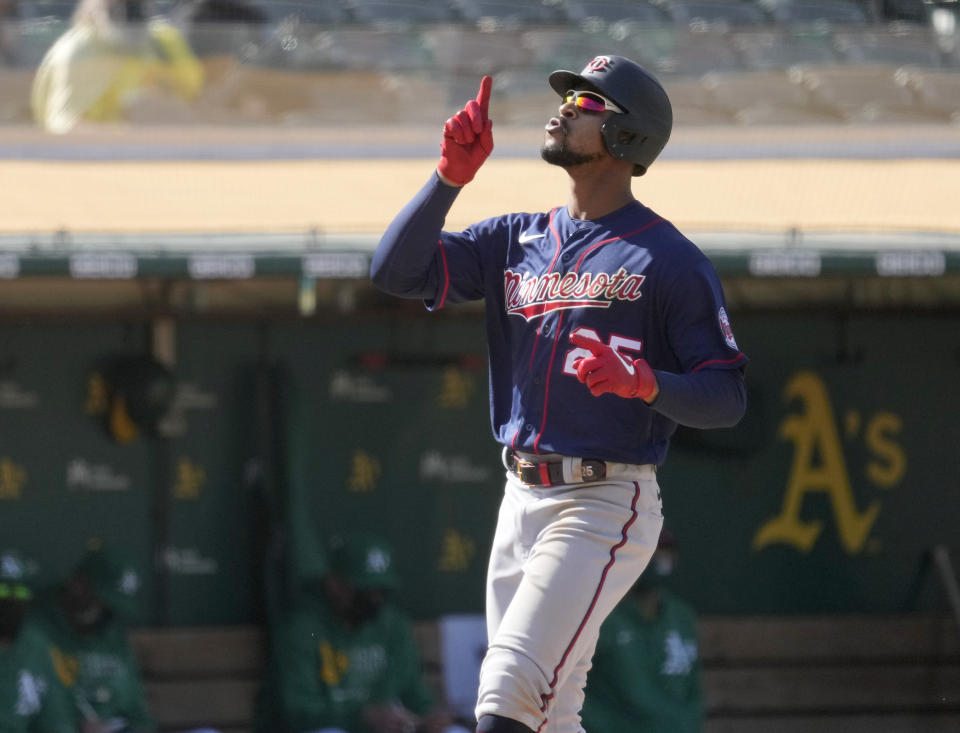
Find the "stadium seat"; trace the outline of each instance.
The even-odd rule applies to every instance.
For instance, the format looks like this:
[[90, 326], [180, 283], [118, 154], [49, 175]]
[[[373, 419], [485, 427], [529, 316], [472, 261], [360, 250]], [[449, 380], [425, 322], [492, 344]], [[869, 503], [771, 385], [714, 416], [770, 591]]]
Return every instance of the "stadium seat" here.
[[557, 69], [579, 70], [602, 49], [607, 53], [630, 56], [632, 48], [628, 38], [620, 37], [615, 38], [603, 28], [598, 30], [565, 28], [546, 28], [525, 31], [522, 36], [524, 48], [528, 49], [531, 65], [542, 72], [547, 72]]
[[57, 38], [69, 28], [70, 18], [76, 3], [70, 2], [43, 0], [34, 0], [28, 3], [21, 0], [18, 4], [10, 8], [6, 17], [0, 19], [0, 30], [5, 36], [0, 43], [2, 50], [0, 57], [0, 63], [6, 63], [23, 68], [36, 68]]
[[807, 93], [800, 85], [792, 81], [790, 73], [784, 69], [741, 73], [711, 72], [700, 78], [699, 83], [706, 97], [704, 105], [718, 113], [722, 113], [728, 122], [743, 125], [789, 124], [836, 122], [835, 114], [807, 106]]
[[450, 5], [432, 0], [405, 0], [398, 2], [383, 0], [351, 0], [350, 6], [354, 19], [358, 22], [382, 28], [400, 29], [406, 27], [426, 24], [450, 22], [456, 18]]
[[340, 29], [323, 35], [323, 59], [337, 68], [360, 70], [373, 70], [389, 72], [404, 71], [417, 71], [433, 67], [434, 59], [429, 47], [420, 35], [403, 32], [382, 31], [354, 26]]
[[507, 30], [548, 25], [557, 25], [563, 23], [563, 18], [556, 5], [538, 0], [452, 0], [454, 7], [467, 21], [483, 30]]
[[854, 64], [866, 64], [915, 65], [925, 67], [937, 67], [941, 65], [941, 57], [929, 28], [908, 24], [888, 25], [876, 30], [861, 30], [856, 32], [838, 31], [834, 33], [834, 42], [839, 54], [846, 62]]
[[325, 25], [342, 23], [349, 19], [344, 4], [338, 0], [259, 0], [256, 4], [267, 16], [272, 21], [282, 21], [286, 19], [294, 19], [298, 22], [306, 24], [320, 24]]
[[71, 17], [77, 5], [77, 0], [19, 0], [16, 6], [17, 14], [21, 20], [53, 19], [66, 20]]
[[423, 43], [432, 55], [438, 70], [454, 75], [467, 74], [474, 80], [470, 82], [473, 86], [478, 74], [490, 74], [503, 70], [512, 70], [528, 66], [531, 62], [529, 51], [523, 47], [519, 32], [504, 31], [487, 33], [456, 26], [439, 26], [425, 30], [421, 35]]
[[761, 7], [753, 3], [740, 0], [671, 0], [666, 6], [666, 11], [675, 22], [695, 26], [758, 26], [769, 22], [770, 18]]
[[[251, 2], [247, 0], [202, 0], [189, 7], [184, 17], [189, 25], [200, 24], [223, 25], [252, 25], [265, 24], [283, 17], [283, 12], [277, 10], [277, 6]], [[270, 14], [276, 11], [276, 15]]]
[[187, 39], [193, 51], [200, 57], [235, 56], [254, 63], [266, 62], [272, 53], [270, 33], [270, 28], [279, 24], [282, 20], [270, 17], [265, 7], [243, 0], [207, 0], [189, 7], [184, 17]]
[[746, 68], [757, 70], [784, 69], [796, 64], [814, 64], [835, 63], [838, 59], [830, 34], [817, 32], [803, 33], [792, 33], [778, 28], [760, 31], [735, 31], [731, 33], [732, 42], [744, 61]]
[[671, 77], [664, 80], [672, 105], [675, 128], [686, 126], [718, 125], [725, 126], [731, 123], [730, 117], [724, 109], [719, 109], [712, 104], [708, 94], [701, 84], [699, 78], [685, 77]]
[[641, 0], [567, 0], [561, 5], [567, 23], [579, 26], [595, 27], [601, 25], [609, 26], [622, 21], [628, 21], [646, 23], [662, 23], [668, 21], [668, 16], [657, 6]]
[[863, 123], [884, 122], [905, 122], [931, 120], [930, 112], [916, 105], [909, 89], [896, 81], [894, 69], [884, 66], [823, 66], [815, 68], [797, 68], [792, 71], [794, 81], [802, 86], [809, 94], [808, 105], [812, 108], [835, 114], [838, 120]]
[[642, 65], [652, 68], [664, 67], [664, 60], [673, 57], [680, 29], [668, 21], [662, 24], [631, 22], [617, 23], [608, 30], [612, 38], [626, 49], [624, 55], [632, 58]]
[[929, 3], [924, 0], [880, 0], [880, 10], [884, 19], [892, 21], [898, 20], [921, 24], [926, 24], [928, 21]]
[[177, 13], [178, 5], [182, 4], [177, 0], [146, 0], [147, 12], [150, 15], [160, 15], [169, 17]]
[[776, 23], [791, 25], [802, 25], [816, 23], [828, 23], [832, 25], [866, 25], [869, 21], [868, 14], [865, 8], [850, 0], [764, 0]]
[[679, 30], [673, 35], [674, 42], [670, 51], [662, 54], [654, 60], [655, 70], [665, 74], [675, 74], [683, 76], [698, 76], [711, 71], [731, 71], [745, 68], [742, 60], [726, 33], [721, 30], [714, 30], [708, 26], [700, 30]]
[[[545, 72], [539, 71], [507, 70], [496, 75], [494, 79], [493, 96], [491, 103], [491, 113], [497, 124], [517, 124], [542, 126], [559, 106], [561, 99], [548, 85]], [[582, 60], [576, 69], [583, 65]]]

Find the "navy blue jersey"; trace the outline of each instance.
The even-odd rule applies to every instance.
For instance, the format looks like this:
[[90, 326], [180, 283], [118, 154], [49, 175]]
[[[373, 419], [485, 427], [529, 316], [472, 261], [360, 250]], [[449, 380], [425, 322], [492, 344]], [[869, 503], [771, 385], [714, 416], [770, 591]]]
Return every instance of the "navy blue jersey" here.
[[598, 220], [573, 220], [564, 206], [539, 214], [515, 213], [484, 220], [459, 233], [443, 232], [424, 289], [428, 308], [484, 298], [490, 363], [491, 420], [496, 439], [515, 450], [592, 457], [631, 463], [663, 463], [676, 423], [640, 400], [606, 394], [596, 398], [575, 376], [574, 360], [589, 353], [570, 344], [568, 335], [579, 328], [588, 331], [629, 359], [644, 358], [654, 370], [686, 375], [702, 370], [741, 370], [748, 360], [738, 348], [731, 329], [718, 276], [706, 256], [667, 221], [636, 201]]

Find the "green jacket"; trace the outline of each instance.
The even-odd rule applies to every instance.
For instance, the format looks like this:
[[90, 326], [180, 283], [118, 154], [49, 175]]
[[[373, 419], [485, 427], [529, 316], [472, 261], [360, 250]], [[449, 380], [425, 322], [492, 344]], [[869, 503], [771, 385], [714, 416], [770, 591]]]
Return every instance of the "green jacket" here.
[[101, 720], [122, 720], [136, 731], [153, 731], [157, 728], [149, 713], [137, 663], [128, 641], [125, 627], [113, 619], [108, 619], [92, 631], [81, 634], [72, 627], [57, 603], [52, 598], [36, 609], [31, 621], [52, 641], [54, 661], [63, 681], [73, 694], [76, 725], [84, 718], [95, 716]]
[[34, 628], [26, 623], [11, 645], [0, 649], [0, 733], [76, 733], [76, 728], [73, 714], [68, 696], [54, 669], [48, 641]]
[[424, 682], [419, 652], [409, 621], [396, 609], [385, 606], [373, 621], [358, 629], [348, 628], [321, 599], [306, 598], [279, 623], [272, 641], [273, 647], [259, 719], [261, 731], [296, 733], [328, 727], [342, 728], [352, 733], [367, 733], [359, 715], [365, 705], [398, 702], [419, 716], [432, 709], [432, 697]]
[[584, 727], [587, 733], [623, 733], [628, 730], [649, 733], [700, 733], [702, 720], [701, 670], [697, 642], [697, 615], [688, 604], [666, 591], [661, 591], [662, 601], [659, 616], [651, 622], [646, 621], [634, 599], [628, 596], [614, 610], [602, 625], [592, 668], [588, 676], [585, 702], [582, 713]]

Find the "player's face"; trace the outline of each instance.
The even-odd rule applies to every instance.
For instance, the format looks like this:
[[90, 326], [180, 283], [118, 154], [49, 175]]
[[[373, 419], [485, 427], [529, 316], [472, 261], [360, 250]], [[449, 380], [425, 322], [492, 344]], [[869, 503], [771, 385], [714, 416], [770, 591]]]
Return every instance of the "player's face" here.
[[62, 598], [65, 610], [74, 625], [80, 629], [91, 628], [101, 620], [106, 610], [97, 597], [92, 585], [84, 575], [74, 572], [67, 579], [64, 585]]
[[558, 109], [558, 116], [551, 118], [545, 126], [545, 138], [541, 150], [541, 156], [546, 162], [563, 167], [582, 165], [608, 156], [602, 140], [601, 129], [603, 122], [615, 112], [605, 109], [597, 109], [600, 105], [588, 97], [582, 98], [575, 94], [568, 94]]

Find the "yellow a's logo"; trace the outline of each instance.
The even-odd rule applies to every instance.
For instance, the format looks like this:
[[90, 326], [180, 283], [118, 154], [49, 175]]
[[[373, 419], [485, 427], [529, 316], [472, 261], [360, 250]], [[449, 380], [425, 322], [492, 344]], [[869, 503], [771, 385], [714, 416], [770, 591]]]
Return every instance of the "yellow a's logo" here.
[[175, 498], [183, 500], [196, 500], [200, 498], [206, 479], [206, 470], [187, 457], [180, 457], [177, 462], [176, 479], [172, 490]]
[[381, 474], [381, 465], [378, 459], [360, 448], [353, 452], [347, 486], [348, 490], [353, 493], [370, 493], [376, 488]]
[[476, 543], [472, 538], [454, 529], [447, 529], [444, 534], [439, 564], [439, 569], [444, 572], [461, 572], [468, 569], [476, 553]]
[[0, 500], [13, 500], [20, 499], [22, 495], [23, 489], [27, 482], [27, 473], [25, 468], [8, 457], [4, 456], [0, 458]]
[[63, 653], [58, 646], [51, 646], [49, 649], [54, 668], [58, 677], [65, 687], [72, 687], [76, 682], [79, 671], [79, 663], [76, 656]]
[[443, 371], [440, 393], [438, 399], [439, 405], [443, 408], [452, 409], [467, 407], [475, 387], [473, 378], [462, 369], [458, 367], [448, 367]]
[[[874, 499], [862, 513], [856, 506], [829, 397], [821, 378], [810, 372], [799, 372], [788, 382], [784, 395], [787, 402], [798, 399], [804, 404], [804, 414], [787, 416], [780, 425], [779, 436], [794, 443], [794, 456], [781, 513], [761, 526], [753, 540], [754, 551], [777, 542], [793, 545], [802, 552], [809, 552], [823, 529], [823, 521], [802, 521], [800, 514], [805, 497], [812, 493], [825, 493], [830, 501], [843, 547], [850, 555], [861, 551], [880, 510], [880, 502]], [[898, 474], [902, 477], [902, 465]]]
[[324, 640], [319, 643], [320, 671], [320, 676], [323, 682], [330, 686], [335, 686], [339, 685], [344, 674], [348, 671], [350, 664], [349, 658], [344, 652], [336, 650], [328, 641]]

